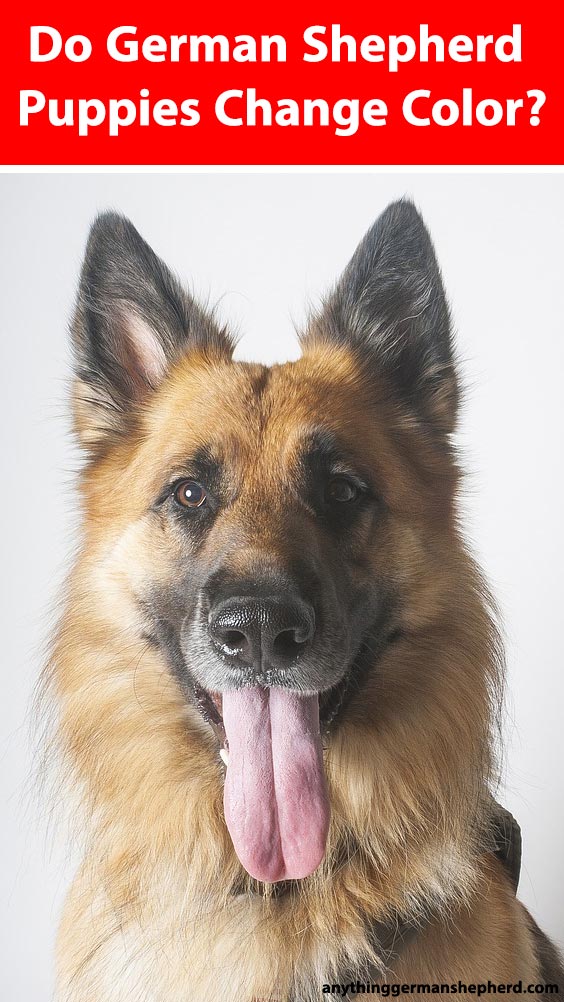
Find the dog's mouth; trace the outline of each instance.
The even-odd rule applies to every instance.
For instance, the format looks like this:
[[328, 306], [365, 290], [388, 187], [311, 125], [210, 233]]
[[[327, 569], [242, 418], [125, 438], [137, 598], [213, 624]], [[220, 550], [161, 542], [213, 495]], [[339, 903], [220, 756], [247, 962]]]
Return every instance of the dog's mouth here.
[[332, 690], [301, 693], [261, 678], [239, 689], [220, 689], [215, 680], [205, 687], [186, 666], [188, 660], [173, 626], [161, 618], [149, 639], [166, 651], [173, 671], [185, 693], [215, 733], [219, 754], [225, 766], [224, 797], [225, 820], [238, 858], [249, 874], [257, 880], [269, 883], [298, 880], [312, 874], [324, 857], [330, 812], [324, 768], [322, 740], [340, 708], [351, 676], [356, 673], [356, 664]]
[[[223, 719], [223, 693], [209, 690], [197, 683], [193, 683], [193, 691], [195, 704], [201, 715], [214, 732], [218, 745], [220, 758], [226, 766], [229, 760], [229, 747]], [[341, 712], [345, 706], [351, 682], [352, 670], [348, 670], [342, 680], [330, 689], [319, 694], [319, 708], [320, 730], [323, 741], [327, 739], [331, 728], [337, 721]]]
[[301, 694], [279, 686], [267, 688], [254, 685], [216, 693], [197, 687], [196, 698], [200, 711], [213, 729], [218, 740], [220, 756], [225, 766], [224, 802], [225, 818], [237, 856], [249, 874], [258, 880], [270, 882], [301, 879], [309, 875], [317, 868], [324, 856], [330, 816], [329, 802], [323, 760], [319, 694]]
[[[201, 714], [214, 731], [225, 770], [224, 799], [225, 820], [238, 858], [249, 874], [257, 880], [271, 882], [302, 879], [315, 871], [324, 857], [330, 817], [329, 802], [323, 760], [323, 742], [345, 708], [353, 688], [357, 688], [363, 675], [378, 653], [373, 646], [364, 647], [337, 686], [320, 693], [304, 694], [279, 686], [266, 687], [255, 685], [215, 693], [196, 684], [194, 691], [195, 700]], [[381, 650], [398, 637], [399, 631], [391, 631], [381, 639]]]

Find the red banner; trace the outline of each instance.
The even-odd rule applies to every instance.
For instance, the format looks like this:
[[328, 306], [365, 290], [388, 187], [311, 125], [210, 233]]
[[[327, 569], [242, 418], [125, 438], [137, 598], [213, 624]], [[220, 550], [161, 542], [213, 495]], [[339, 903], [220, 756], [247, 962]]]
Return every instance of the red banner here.
[[466, 8], [437, 3], [376, 6], [330, 2], [270, 8], [263, 4], [144, 4], [104, 0], [84, 7], [34, 1], [5, 12], [3, 130], [5, 164], [470, 164], [554, 164], [562, 162], [562, 120], [564, 80], [561, 57], [564, 21], [563, 10], [520, 3], [478, 3]]

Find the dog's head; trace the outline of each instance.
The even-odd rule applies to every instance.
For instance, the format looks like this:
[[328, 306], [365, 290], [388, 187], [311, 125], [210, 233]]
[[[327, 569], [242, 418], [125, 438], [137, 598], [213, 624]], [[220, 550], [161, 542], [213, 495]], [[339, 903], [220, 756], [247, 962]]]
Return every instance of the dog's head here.
[[412, 203], [392, 204], [367, 233], [341, 278], [305, 332], [301, 360], [272, 368], [232, 361], [233, 342], [212, 316], [193, 301], [128, 221], [113, 214], [101, 216], [93, 226], [86, 253], [73, 328], [76, 362], [75, 423], [90, 460], [84, 478], [90, 536], [95, 542], [97, 602], [119, 587], [135, 610], [134, 629], [158, 650], [186, 696], [213, 726], [232, 757], [227, 769], [226, 815], [239, 856], [252, 874], [266, 880], [305, 876], [322, 856], [328, 818], [320, 739], [352, 697], [362, 700], [362, 681], [400, 636], [432, 620], [443, 600], [456, 475], [449, 442], [458, 403], [448, 310], [430, 237]]

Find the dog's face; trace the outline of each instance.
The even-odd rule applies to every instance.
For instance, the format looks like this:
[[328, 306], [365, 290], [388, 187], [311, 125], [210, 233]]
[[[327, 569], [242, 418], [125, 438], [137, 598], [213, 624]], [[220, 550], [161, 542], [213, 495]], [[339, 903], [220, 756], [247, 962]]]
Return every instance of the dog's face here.
[[[361, 405], [352, 403], [355, 381], [344, 360], [334, 373], [308, 361], [273, 369], [231, 363], [207, 365], [194, 380], [194, 359], [178, 372], [167, 417], [159, 429], [159, 492], [152, 511], [154, 525], [148, 545], [167, 539], [167, 566], [160, 581], [146, 582], [142, 599], [157, 640], [165, 643], [182, 683], [196, 682], [207, 693], [256, 684], [265, 687], [274, 685], [305, 693], [328, 691], [344, 679], [367, 630], [378, 622], [384, 628], [389, 605], [388, 584], [378, 580], [369, 552], [383, 514], [384, 501], [378, 490], [376, 465], [355, 444], [350, 422], [359, 430], [368, 421]], [[334, 414], [325, 413], [327, 396], [334, 400]]]
[[190, 299], [125, 219], [103, 216], [93, 227], [84, 266], [74, 328], [77, 362], [76, 416], [79, 432], [92, 457], [85, 481], [90, 525], [98, 540], [98, 587], [127, 593], [139, 635], [158, 648], [186, 697], [213, 726], [231, 755], [226, 784], [226, 816], [240, 859], [254, 876], [269, 880], [304, 876], [317, 866], [323, 850], [329, 816], [319, 740], [386, 647], [423, 619], [437, 598], [433, 582], [449, 535], [455, 474], [447, 443], [457, 405], [447, 310], [432, 247], [421, 220], [409, 203], [391, 206], [371, 230], [305, 338], [301, 360], [272, 368], [234, 362], [228, 336]]

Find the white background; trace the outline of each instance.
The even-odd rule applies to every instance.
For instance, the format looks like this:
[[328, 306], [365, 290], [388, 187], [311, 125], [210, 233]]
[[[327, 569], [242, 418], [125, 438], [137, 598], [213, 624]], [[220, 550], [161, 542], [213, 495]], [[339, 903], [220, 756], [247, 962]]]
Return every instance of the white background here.
[[524, 856], [520, 895], [546, 931], [564, 945], [564, 827], [562, 702], [563, 698], [562, 409], [563, 391], [564, 177], [560, 175], [438, 174], [5, 175], [1, 177], [1, 380], [3, 577], [1, 602], [3, 659], [0, 704], [1, 823], [0, 828], [0, 995], [5, 1002], [47, 1002], [51, 995], [53, 939], [69, 868], [46, 823], [49, 809], [28, 796], [32, 766], [28, 725], [30, 700], [53, 615], [58, 586], [71, 549], [75, 456], [68, 430], [67, 389], [69, 366], [66, 327], [89, 223], [97, 211], [111, 206], [129, 215], [148, 241], [202, 295], [221, 302], [221, 312], [235, 321], [244, 336], [238, 355], [267, 362], [297, 356], [293, 325], [345, 265], [366, 228], [390, 200], [409, 193], [419, 205], [433, 235], [452, 304], [467, 395], [459, 438], [468, 472], [465, 507], [469, 535], [498, 597], [506, 626], [509, 669], [505, 801], [523, 826]]

